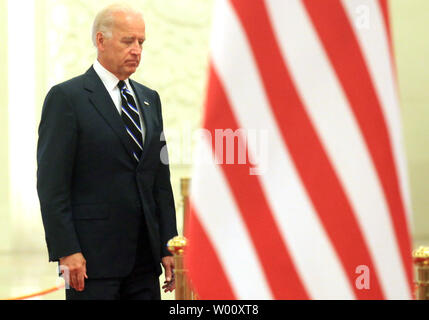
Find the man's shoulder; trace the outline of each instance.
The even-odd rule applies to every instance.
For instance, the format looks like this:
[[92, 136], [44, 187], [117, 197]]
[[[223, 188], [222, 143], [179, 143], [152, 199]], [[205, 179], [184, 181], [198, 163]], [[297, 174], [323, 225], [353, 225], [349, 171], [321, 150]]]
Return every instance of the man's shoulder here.
[[79, 75], [67, 80], [57, 84], [52, 87], [54, 89], [59, 89], [67, 93], [71, 92], [76, 93], [76, 90], [80, 90], [84, 88], [85, 87], [87, 83], [95, 81], [93, 80], [98, 77], [92, 66], [87, 70], [87, 71]]
[[54, 85], [50, 88], [46, 95], [45, 102], [51, 99], [63, 97], [69, 100], [76, 99], [74, 98], [82, 96], [82, 90], [84, 86], [84, 75], [81, 75]]
[[82, 87], [83, 87], [85, 76], [85, 74], [81, 74], [81, 75], [74, 77], [70, 79], [57, 84], [55, 87], [58, 87], [66, 91], [68, 91], [72, 89], [78, 89]]

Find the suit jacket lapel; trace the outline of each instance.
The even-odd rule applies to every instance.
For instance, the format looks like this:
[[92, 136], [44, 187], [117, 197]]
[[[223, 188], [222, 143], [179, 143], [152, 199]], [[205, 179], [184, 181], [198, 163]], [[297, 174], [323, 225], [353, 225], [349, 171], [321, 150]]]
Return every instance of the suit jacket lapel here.
[[131, 143], [127, 134], [122, 120], [109, 94], [103, 84], [101, 80], [96, 73], [92, 66], [86, 73], [85, 85], [85, 89], [89, 91], [89, 99], [93, 105], [113, 130], [118, 136], [120, 140], [124, 146], [129, 155], [133, 158], [133, 152]]

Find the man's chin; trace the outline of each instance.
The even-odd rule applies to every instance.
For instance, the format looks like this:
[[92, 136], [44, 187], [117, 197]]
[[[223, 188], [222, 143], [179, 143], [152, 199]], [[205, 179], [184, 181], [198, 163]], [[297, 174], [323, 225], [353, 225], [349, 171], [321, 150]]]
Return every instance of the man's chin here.
[[125, 73], [129, 76], [136, 72], [136, 71], [138, 67], [139, 66], [128, 66], [124, 68]]

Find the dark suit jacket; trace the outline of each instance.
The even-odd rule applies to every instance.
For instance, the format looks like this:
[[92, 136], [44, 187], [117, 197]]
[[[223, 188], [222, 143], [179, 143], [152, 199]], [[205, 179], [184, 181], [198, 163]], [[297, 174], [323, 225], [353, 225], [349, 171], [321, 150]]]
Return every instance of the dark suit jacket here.
[[135, 260], [137, 240], [142, 218], [146, 225], [151, 251], [159, 274], [161, 273], [160, 262], [161, 257], [170, 255], [166, 247], [166, 242], [177, 234], [174, 201], [170, 181], [169, 165], [161, 161], [160, 154], [165, 158], [167, 153], [165, 140], [161, 138], [163, 127], [160, 99], [158, 93], [134, 81], [130, 80], [143, 115], [146, 131], [143, 154], [138, 165], [132, 154], [132, 148], [122, 120], [111, 98], [92, 66], [85, 74], [53, 87], [46, 97], [39, 126], [37, 186], [50, 261], [57, 261], [62, 257], [81, 251], [87, 262], [87, 273], [89, 278], [120, 277], [125, 276], [132, 270]]

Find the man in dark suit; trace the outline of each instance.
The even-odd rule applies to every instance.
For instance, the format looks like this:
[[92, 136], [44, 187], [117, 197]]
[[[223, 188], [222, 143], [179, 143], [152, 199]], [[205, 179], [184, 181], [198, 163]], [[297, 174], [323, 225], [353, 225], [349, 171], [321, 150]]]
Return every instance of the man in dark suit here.
[[70, 287], [66, 292], [66, 299], [160, 299], [159, 276], [162, 272], [160, 262], [164, 266], [166, 282], [163, 287], [166, 291], [174, 291], [174, 261], [166, 246], [168, 240], [177, 235], [174, 200], [171, 187], [166, 145], [163, 135], [163, 124], [160, 99], [157, 92], [129, 79], [139, 66], [145, 34], [145, 24], [141, 13], [127, 6], [113, 5], [100, 12], [95, 19], [93, 30], [93, 40], [98, 52], [97, 60], [91, 68], [84, 74], [53, 87], [45, 98], [40, 125], [37, 155], [38, 167], [38, 177], [37, 186], [50, 261], [59, 261], [62, 270], [67, 270]]

